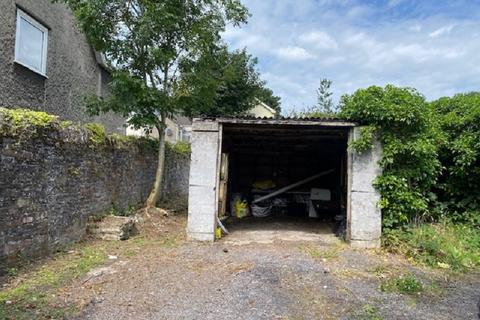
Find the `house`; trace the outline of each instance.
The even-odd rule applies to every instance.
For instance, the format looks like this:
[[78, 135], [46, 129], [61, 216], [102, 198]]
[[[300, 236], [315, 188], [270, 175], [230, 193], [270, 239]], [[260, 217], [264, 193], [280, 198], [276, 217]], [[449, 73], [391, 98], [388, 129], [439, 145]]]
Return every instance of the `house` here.
[[[343, 234], [352, 246], [367, 248], [380, 246], [381, 226], [381, 211], [377, 204], [381, 197], [372, 184], [382, 172], [378, 164], [383, 150], [377, 140], [371, 150], [359, 153], [347, 146], [360, 136], [359, 124], [338, 119], [312, 119], [290, 118], [271, 119], [246, 117], [241, 118], [198, 118], [193, 120], [191, 164], [190, 169], [187, 235], [191, 240], [210, 241], [215, 240], [215, 232], [222, 219], [232, 216], [234, 211], [239, 219], [239, 210], [234, 203], [244, 203], [243, 207], [253, 214], [252, 225], [263, 224], [266, 231], [273, 222], [277, 226], [287, 221], [297, 222], [301, 220], [314, 230], [326, 230], [332, 234]], [[268, 214], [272, 214], [272, 219], [279, 214], [279, 220], [260, 219]]]
[[83, 123], [92, 121], [102, 123], [108, 131], [125, 134], [124, 119], [113, 114], [108, 114], [97, 117], [88, 117], [83, 106], [83, 99], [86, 95], [93, 94], [104, 96], [108, 94], [108, 83], [110, 75], [102, 55], [95, 52], [89, 44], [86, 37], [76, 24], [74, 15], [64, 4], [54, 3], [50, 0], [1, 0], [0, 8], [0, 106], [13, 108], [18, 107], [44, 111], [64, 119]]
[[[190, 118], [183, 116], [176, 116], [175, 118], [166, 118], [165, 141], [171, 143], [175, 143], [181, 141], [186, 142], [190, 142], [190, 137], [192, 126], [192, 122]], [[158, 138], [158, 131], [154, 128], [150, 133], [146, 133], [144, 129], [136, 129], [129, 125], [126, 130], [126, 134], [129, 136], [138, 136], [136, 137], [148, 136]]]
[[[190, 142], [192, 127], [192, 121], [190, 118], [183, 116], [177, 116], [171, 119], [169, 118], [166, 119], [166, 142], [175, 143], [179, 141]], [[257, 104], [252, 108], [246, 112], [246, 115], [257, 118], [276, 118], [277, 112], [266, 104], [257, 99]], [[147, 134], [142, 129], [138, 130], [130, 126], [127, 129], [126, 134], [132, 136], [149, 136], [158, 138], [158, 134], [156, 129], [153, 129], [151, 133]]]
[[258, 118], [275, 118], [277, 115], [277, 111], [258, 99], [256, 99], [256, 105], [251, 109], [247, 111], [247, 115], [252, 116]]

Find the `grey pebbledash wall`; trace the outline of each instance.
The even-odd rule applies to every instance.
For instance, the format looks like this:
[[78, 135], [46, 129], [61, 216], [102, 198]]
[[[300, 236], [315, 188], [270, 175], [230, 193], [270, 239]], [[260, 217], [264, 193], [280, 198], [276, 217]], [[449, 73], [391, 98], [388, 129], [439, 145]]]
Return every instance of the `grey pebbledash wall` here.
[[[16, 129], [15, 134], [11, 134], [11, 127], [6, 129], [5, 120], [0, 112], [0, 270], [6, 266], [15, 264], [20, 259], [42, 256], [84, 236], [88, 217], [94, 214], [110, 210], [113, 206], [121, 208], [142, 203], [147, 197], [153, 182], [157, 160], [156, 150], [145, 140], [125, 140], [108, 138], [101, 144], [91, 142], [93, 133], [86, 129], [72, 126], [63, 129], [58, 121], [44, 127], [32, 126]], [[188, 181], [185, 181], [185, 174], [188, 178], [189, 156], [179, 155], [183, 161], [177, 161], [179, 156], [167, 153], [165, 184], [169, 191], [167, 196], [185, 198], [188, 191]]]
[[[110, 113], [96, 117], [89, 117], [85, 112], [83, 99], [86, 95], [95, 94], [103, 96], [107, 95], [109, 90], [108, 85], [110, 74], [98, 63], [94, 52], [86, 37], [77, 26], [72, 12], [62, 3], [54, 3], [50, 0], [0, 0], [0, 106], [14, 108], [19, 107], [43, 111], [60, 116], [63, 120], [70, 120], [83, 123], [95, 121], [103, 124], [109, 132], [125, 134], [124, 119], [117, 115]], [[14, 62], [16, 22], [17, 9], [21, 9], [49, 29], [48, 34], [48, 44], [46, 77], [39, 74]]]

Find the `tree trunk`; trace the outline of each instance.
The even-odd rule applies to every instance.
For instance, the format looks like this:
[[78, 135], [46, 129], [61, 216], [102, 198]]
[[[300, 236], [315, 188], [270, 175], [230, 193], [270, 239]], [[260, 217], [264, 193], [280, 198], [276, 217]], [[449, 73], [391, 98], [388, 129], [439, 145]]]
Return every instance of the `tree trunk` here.
[[155, 207], [161, 195], [162, 188], [162, 184], [164, 172], [165, 154], [165, 118], [166, 117], [162, 116], [161, 123], [156, 126], [159, 134], [159, 142], [158, 159], [158, 163], [154, 183], [153, 187], [147, 200], [146, 199], [145, 207]]

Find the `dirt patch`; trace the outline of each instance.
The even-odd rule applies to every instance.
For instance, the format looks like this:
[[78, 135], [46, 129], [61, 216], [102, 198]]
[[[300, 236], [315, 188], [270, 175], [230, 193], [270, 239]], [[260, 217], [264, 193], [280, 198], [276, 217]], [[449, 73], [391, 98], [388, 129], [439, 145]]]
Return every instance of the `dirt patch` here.
[[[74, 319], [299, 319], [476, 319], [478, 311], [477, 303], [480, 298], [480, 277], [478, 273], [459, 276], [448, 274], [441, 270], [434, 270], [412, 265], [402, 257], [380, 251], [355, 250], [344, 244], [330, 244], [320, 241], [282, 241], [277, 239], [271, 243], [232, 244], [227, 237], [213, 244], [186, 243], [185, 232], [186, 215], [167, 215], [158, 211], [148, 213], [141, 235], [106, 248], [106, 262], [87, 274], [63, 286], [55, 293], [63, 305], [74, 306], [77, 313]], [[401, 289], [404, 275], [408, 275], [406, 285], [413, 283], [422, 285], [411, 291]], [[382, 283], [394, 283], [389, 290], [382, 290]]]
[[[118, 274], [106, 275], [100, 287], [96, 288], [94, 300], [83, 311], [79, 319], [313, 319], [475, 319], [477, 311], [477, 303], [480, 296], [480, 278], [476, 275], [452, 277], [440, 272], [410, 265], [404, 258], [379, 251], [365, 251], [352, 249], [346, 245], [333, 245], [315, 241], [275, 241], [271, 243], [255, 243], [231, 245], [227, 236], [221, 241], [211, 244], [201, 244], [179, 241], [174, 248], [151, 245], [126, 264], [118, 267]], [[406, 272], [422, 284], [422, 291], [411, 294], [392, 291], [382, 291], [382, 282]]]

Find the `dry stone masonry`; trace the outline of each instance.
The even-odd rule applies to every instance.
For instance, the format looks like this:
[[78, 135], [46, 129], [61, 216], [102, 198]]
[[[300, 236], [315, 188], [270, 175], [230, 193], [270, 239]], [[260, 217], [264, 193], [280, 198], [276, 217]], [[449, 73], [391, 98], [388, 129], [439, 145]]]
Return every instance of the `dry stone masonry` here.
[[[94, 133], [84, 128], [63, 124], [55, 120], [31, 118], [29, 114], [20, 120], [5, 117], [5, 109], [0, 109], [0, 270], [6, 266], [15, 264], [20, 259], [42, 256], [56, 250], [69, 243], [80, 239], [85, 235], [87, 220], [91, 215], [107, 212], [113, 207], [119, 210], [143, 203], [147, 196], [153, 183], [157, 160], [157, 153], [151, 142], [123, 137], [112, 138], [103, 137], [104, 141], [99, 143]], [[184, 156], [184, 162], [177, 163], [171, 168], [174, 156], [167, 154], [167, 162], [165, 184], [180, 197], [186, 198], [188, 190], [188, 181], [183, 177], [188, 174], [188, 156]]]

